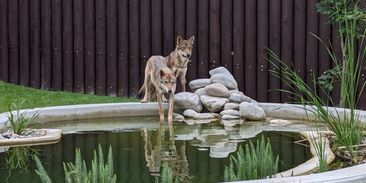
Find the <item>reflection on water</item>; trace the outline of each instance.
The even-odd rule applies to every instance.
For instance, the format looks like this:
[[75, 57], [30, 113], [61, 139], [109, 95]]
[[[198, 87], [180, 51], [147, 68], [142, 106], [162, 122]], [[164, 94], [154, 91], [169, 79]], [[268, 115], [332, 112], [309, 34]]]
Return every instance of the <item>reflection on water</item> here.
[[[153, 127], [134, 129], [119, 131], [100, 131], [76, 133], [63, 135], [62, 140], [57, 144], [33, 147], [39, 151], [39, 156], [44, 166], [54, 183], [64, 183], [63, 162], [67, 162], [74, 161], [75, 152], [75, 148], [80, 148], [82, 157], [86, 160], [87, 165], [89, 168], [93, 157], [93, 151], [100, 143], [105, 152], [111, 144], [113, 151], [114, 169], [117, 176], [118, 182], [129, 182], [133, 183], [146, 182], [154, 182], [155, 178], [159, 176], [162, 169], [162, 165], [167, 162], [171, 168], [174, 176], [178, 176], [182, 182], [198, 182], [202, 183], [223, 181], [224, 166], [229, 164], [228, 156], [236, 151], [237, 147], [246, 143], [242, 138], [246, 129], [252, 129], [239, 126], [227, 128], [217, 123], [210, 124], [189, 126], [182, 124], [174, 124], [174, 126], [166, 124], [157, 125]], [[304, 162], [309, 158], [308, 151], [306, 147], [292, 143], [300, 138], [298, 134], [286, 132], [264, 132], [263, 135], [271, 140], [271, 144], [275, 155], [279, 155], [280, 163], [279, 171], [286, 170]], [[14, 171], [9, 180], [10, 183], [29, 182], [39, 182], [39, 176], [34, 172], [35, 166], [31, 164], [29, 173]], [[0, 154], [0, 180], [4, 180], [8, 174], [8, 169], [5, 167], [7, 152]]]

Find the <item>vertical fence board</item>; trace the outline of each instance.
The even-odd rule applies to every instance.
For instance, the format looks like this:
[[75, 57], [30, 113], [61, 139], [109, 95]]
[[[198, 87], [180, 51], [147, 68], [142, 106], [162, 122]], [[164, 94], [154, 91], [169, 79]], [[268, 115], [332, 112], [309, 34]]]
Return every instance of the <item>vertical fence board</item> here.
[[305, 81], [306, 72], [305, 68], [306, 48], [306, 34], [307, 36], [306, 27], [306, 1], [308, 0], [296, 0], [298, 1], [294, 1], [294, 68], [299, 76]]
[[31, 60], [30, 69], [30, 83], [31, 87], [39, 88], [40, 86], [40, 34], [40, 0], [33, 0], [30, 4], [30, 62]]
[[[361, 75], [359, 91], [358, 91], [361, 95], [359, 99], [358, 107], [361, 109], [365, 110], [366, 108], [366, 94], [365, 89], [361, 90], [361, 86], [366, 82], [366, 59], [365, 57], [366, 55], [360, 57], [363, 59], [361, 61], [362, 70], [361, 71]], [[360, 40], [359, 39], [358, 48], [359, 52], [361, 52], [360, 55], [364, 54], [364, 52], [362, 52], [366, 49], [366, 45], [364, 41]], [[366, 1], [362, 1], [361, 0], [360, 5], [362, 8], [366, 8]], [[360, 93], [361, 92], [363, 93]]]
[[315, 6], [318, 1], [316, 0], [308, 0], [307, 3], [307, 30], [306, 61], [306, 81], [308, 85], [313, 86], [312, 82], [314, 77], [316, 78], [318, 74], [318, 40], [310, 33], [317, 35], [318, 35], [318, 14], [317, 14]]
[[106, 93], [106, 6], [105, 1], [100, 1], [96, 0], [95, 2], [96, 22], [95, 20], [96, 28], [96, 32], [95, 30], [96, 36], [96, 94], [101, 95], [107, 94]]
[[258, 31], [257, 40], [257, 73], [256, 77], [258, 78], [257, 81], [257, 100], [262, 102], [267, 101], [268, 101], [268, 68], [267, 53], [266, 48], [268, 48], [268, 34], [269, 36], [268, 29], [268, 19], [269, 11], [268, 0], [258, 0], [257, 3], [257, 33]]
[[245, 3], [245, 93], [250, 97], [254, 99], [256, 99], [256, 77], [252, 77], [256, 75], [256, 41], [256, 35], [257, 37], [256, 30], [256, 18], [257, 20], [256, 13], [256, 3], [257, 1], [250, 0], [246, 0]]
[[[269, 49], [274, 52], [277, 56], [281, 57], [281, 26], [279, 26], [281, 23], [281, 0], [270, 0], [269, 3], [270, 9], [269, 22], [269, 33], [270, 31], [269, 40]], [[281, 79], [273, 75], [269, 75], [269, 102], [280, 102], [281, 100], [281, 96], [280, 92], [276, 91], [273, 90], [278, 89], [281, 87]], [[273, 65], [274, 64], [270, 64], [268, 69], [272, 70], [276, 72], [280, 72], [280, 71], [276, 69]], [[279, 64], [272, 58], [269, 59], [276, 64]]]
[[221, 40], [221, 51], [220, 49], [221, 55], [221, 65], [225, 67], [231, 72], [233, 71], [232, 56], [232, 44], [233, 38], [232, 33], [233, 33], [232, 29], [233, 25], [233, 1], [231, 0], [224, 0], [226, 1], [221, 1], [221, 36], [220, 34]]
[[41, 0], [41, 88], [46, 89], [50, 89], [51, 87], [52, 73], [51, 75], [52, 68], [52, 64], [51, 62], [52, 58], [51, 51], [52, 47], [51, 32], [51, 1], [47, 0]]
[[117, 96], [117, 7], [116, 0], [107, 0], [107, 4], [106, 6], [108, 11], [107, 12], [107, 64], [107, 94], [111, 96]]
[[85, 16], [84, 21], [84, 35], [85, 39], [84, 41], [85, 69], [85, 93], [94, 94], [95, 92], [95, 78], [96, 80], [95, 73], [95, 20], [94, 18], [95, 14], [95, 7], [94, 5], [95, 1], [93, 0], [84, 0], [84, 12]]
[[198, 67], [201, 69], [198, 69], [198, 78], [208, 77], [209, 61], [209, 50], [207, 45], [209, 44], [209, 36], [208, 38], [209, 32], [209, 0], [198, 0], [198, 10], [199, 8], [198, 15], [198, 36], [197, 40], [198, 56]]
[[18, 0], [10, 0], [12, 1], [8, 1], [8, 27], [9, 31], [8, 32], [8, 44], [9, 52], [8, 50], [9, 56], [9, 74], [10, 82], [13, 83], [18, 84], [19, 82], [19, 39], [18, 35], [19, 31], [19, 24], [18, 19], [19, 21], [18, 12]]
[[[331, 46], [328, 44], [331, 40], [331, 26], [327, 17], [323, 15], [319, 16], [319, 36], [322, 41], [323, 39], [324, 44], [320, 43], [319, 46], [319, 58], [318, 62], [319, 68], [319, 75], [322, 75], [324, 72], [325, 71], [331, 68], [331, 64], [332, 62], [329, 53], [327, 52], [326, 45], [327, 47]], [[318, 93], [320, 97], [327, 101], [327, 96], [325, 92], [323, 92], [319, 87], [319, 91]]]
[[[337, 26], [332, 26], [332, 44], [334, 52], [336, 55], [337, 60], [341, 59], [342, 58], [341, 53], [341, 45], [338, 28]], [[332, 97], [334, 105], [339, 105], [340, 98], [341, 92], [340, 88], [340, 84], [339, 82], [335, 82], [334, 84], [334, 88], [332, 91]], [[332, 67], [335, 67], [336, 65], [336, 63], [334, 62], [332, 62]]]
[[210, 6], [209, 27], [209, 34], [210, 32], [209, 39], [209, 44], [210, 42], [209, 49], [209, 56], [210, 66], [209, 64], [210, 69], [216, 68], [216, 67], [220, 66], [220, 43], [221, 45], [220, 38], [220, 0], [210, 0]]
[[150, 0], [141, 0], [140, 3], [140, 54], [140, 77], [139, 77], [141, 82], [143, 82], [144, 78], [144, 72], [147, 60], [148, 60], [151, 55], [151, 40], [150, 36], [151, 34], [150, 29], [151, 31], [151, 26], [150, 22], [151, 18]]
[[152, 13], [151, 22], [151, 47], [152, 55], [162, 55], [163, 51], [163, 36], [162, 38], [163, 32], [163, 11], [162, 13], [163, 7], [162, 8], [163, 2], [162, 4], [163, 0], [151, 0], [151, 15]]
[[9, 65], [8, 60], [8, 1], [6, 0], [0, 0], [0, 80], [7, 82], [9, 78], [8, 65]]
[[61, 90], [62, 88], [62, 5], [62, 1], [60, 0], [53, 0], [52, 3], [52, 56], [52, 89], [57, 90]]
[[[178, 35], [180, 35], [184, 38], [186, 38], [186, 28], [185, 30], [186, 24], [186, 0], [174, 0], [174, 38], [177, 38]], [[187, 5], [188, 7], [188, 2]]]
[[72, 10], [73, 6], [72, 5], [72, 0], [63, 0], [62, 8], [63, 8], [63, 34], [62, 38], [63, 42], [63, 89], [66, 91], [72, 92], [73, 90], [73, 58], [72, 54], [73, 50], [73, 27], [72, 20], [73, 14]]
[[[282, 22], [281, 51], [281, 58], [285, 64], [286, 64], [290, 67], [292, 67], [293, 63], [293, 10], [293, 1], [291, 0], [282, 0]], [[281, 94], [282, 102], [290, 102], [292, 101], [291, 97], [294, 97], [289, 94], [290, 93], [282, 92]], [[281, 89], [289, 91], [290, 87], [284, 82], [282, 82], [282, 84]]]
[[192, 53], [191, 57], [191, 61], [188, 66], [189, 68], [187, 74], [187, 80], [189, 81], [193, 80], [197, 78], [198, 69], [197, 48], [197, 25], [198, 19], [197, 6], [197, 0], [186, 0], [186, 21], [185, 26], [181, 27], [184, 29], [186, 27], [185, 35], [187, 39], [188, 39], [193, 36], [195, 37], [195, 41], [194, 41]]
[[29, 66], [30, 66], [29, 51], [29, 0], [19, 0], [19, 42], [21, 43], [19, 46], [19, 67], [20, 76], [19, 81], [20, 79], [20, 84], [25, 86], [29, 86], [30, 71]]
[[128, 56], [128, 41], [129, 43], [128, 34], [129, 27], [128, 24], [128, 0], [120, 0], [117, 2], [118, 10], [118, 63], [118, 96], [128, 96], [129, 94], [129, 89], [128, 91], [129, 85], [129, 77], [128, 79], [129, 74], [128, 67], [129, 69]]
[[73, 20], [74, 26], [73, 24], [74, 29], [73, 31], [74, 37], [73, 41], [74, 47], [73, 55], [74, 59], [74, 92], [83, 93], [84, 93], [84, 23], [83, 25], [84, 19], [84, 1], [82, 0], [74, 0], [73, 3]]
[[139, 65], [140, 60], [139, 58], [140, 54], [139, 53], [139, 0], [130, 0], [129, 5], [129, 58], [129, 92], [130, 96], [132, 96], [136, 97], [138, 94], [139, 89], [140, 85], [139, 84], [139, 80], [134, 78], [140, 75], [139, 68], [140, 63]]
[[166, 56], [172, 51], [173, 51], [175, 47], [174, 46], [175, 42], [174, 33], [174, 1], [172, 0], [163, 0], [163, 55]]
[[238, 83], [238, 87], [240, 91], [244, 91], [245, 82], [244, 79], [244, 74], [243, 70], [245, 69], [244, 66], [244, 25], [245, 27], [244, 20], [244, 6], [245, 2], [242, 0], [233, 0], [233, 51], [234, 55], [233, 56], [233, 74]]

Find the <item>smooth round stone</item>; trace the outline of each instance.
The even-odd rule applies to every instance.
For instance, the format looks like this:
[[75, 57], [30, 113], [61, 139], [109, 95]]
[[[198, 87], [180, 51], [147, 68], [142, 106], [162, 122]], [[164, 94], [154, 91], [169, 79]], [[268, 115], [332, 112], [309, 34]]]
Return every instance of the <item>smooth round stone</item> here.
[[226, 120], [240, 119], [240, 117], [238, 116], [228, 115], [224, 115], [220, 118]]
[[175, 95], [175, 103], [174, 103], [177, 108], [184, 109], [191, 109], [197, 112], [201, 112], [203, 108], [203, 107], [200, 101], [200, 97], [196, 94], [188, 92], [180, 92]]
[[235, 80], [233, 76], [227, 68], [223, 67], [218, 67], [209, 71], [210, 76], [212, 76], [216, 74], [222, 74]]
[[211, 80], [207, 78], [208, 79], [201, 79], [191, 80], [193, 81], [189, 82], [189, 86], [192, 90], [196, 90], [197, 89], [202, 88], [210, 84], [211, 84]]
[[197, 119], [198, 117], [198, 113], [195, 111], [191, 109], [186, 109], [183, 113], [184, 116], [188, 118], [192, 118]]
[[213, 119], [218, 117], [219, 115], [215, 113], [198, 113], [193, 110], [189, 109], [188, 109], [184, 111], [183, 114], [185, 117], [195, 119]]
[[239, 116], [239, 111], [238, 110], [228, 109], [226, 110], [224, 110], [221, 112], [220, 113], [221, 116], [225, 115], [238, 116]]
[[242, 119], [228, 119], [230, 120], [226, 119], [222, 119], [221, 121], [221, 125], [222, 123], [226, 128], [226, 126], [231, 127], [232, 127], [236, 125], [241, 124], [245, 121]]
[[173, 121], [180, 122], [184, 121], [185, 117], [184, 119], [184, 116], [176, 113], [173, 113]]
[[223, 109], [224, 105], [228, 102], [228, 99], [226, 98], [213, 97], [205, 95], [203, 95], [200, 97], [203, 105], [211, 112], [219, 112]]
[[238, 88], [237, 81], [236, 83], [235, 79], [223, 74], [219, 73], [212, 75], [210, 79], [211, 79], [211, 83], [220, 83], [224, 85], [226, 87], [231, 90], [236, 89]]
[[203, 95], [207, 95], [206, 90], [205, 92], [205, 88], [201, 88], [197, 89], [194, 93], [198, 95], [199, 96]]
[[241, 104], [237, 103], [229, 102], [231, 103], [226, 103], [224, 106], [224, 110], [232, 109], [235, 110], [239, 110], [239, 105]]
[[204, 88], [206, 93], [211, 96], [218, 97], [225, 97], [225, 98], [230, 96], [230, 92], [229, 91], [223, 84], [219, 83], [213, 83], [215, 84], [211, 84], [204, 87], [206, 88]]
[[255, 103], [243, 102], [242, 102], [239, 107], [239, 116], [246, 119], [251, 120], [259, 121], [260, 120], [265, 120], [266, 116], [266, 115], [263, 109], [256, 104]]
[[252, 99], [249, 97], [245, 95], [244, 94], [244, 93], [239, 91], [233, 90], [232, 91], [231, 89], [230, 94], [228, 98], [230, 102], [234, 102], [238, 103], [245, 102], [252, 102]]

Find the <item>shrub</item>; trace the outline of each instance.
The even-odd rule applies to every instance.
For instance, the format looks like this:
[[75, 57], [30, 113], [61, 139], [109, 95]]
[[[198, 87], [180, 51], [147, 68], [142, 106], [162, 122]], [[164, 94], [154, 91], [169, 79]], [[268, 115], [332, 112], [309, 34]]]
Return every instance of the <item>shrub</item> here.
[[22, 112], [21, 113], [19, 105], [21, 105], [25, 102], [23, 101], [18, 104], [14, 103], [9, 106], [9, 112], [7, 115], [8, 120], [6, 124], [10, 123], [9, 124], [9, 128], [16, 134], [21, 135], [26, 135], [28, 129], [35, 126], [36, 124], [35, 118], [36, 119], [38, 115], [38, 113], [34, 113], [30, 118], [26, 117], [26, 111]]

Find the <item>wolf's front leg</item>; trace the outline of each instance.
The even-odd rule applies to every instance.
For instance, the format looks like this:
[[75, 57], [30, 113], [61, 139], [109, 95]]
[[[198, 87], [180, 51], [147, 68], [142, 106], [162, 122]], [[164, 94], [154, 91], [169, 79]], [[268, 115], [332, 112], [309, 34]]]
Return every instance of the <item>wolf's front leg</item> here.
[[170, 93], [169, 98], [169, 106], [168, 117], [168, 121], [170, 124], [173, 120], [173, 116], [172, 118], [173, 114], [174, 100], [174, 93]]
[[160, 118], [160, 122], [164, 122], [164, 111], [162, 105], [162, 95], [164, 94], [157, 92], [157, 96], [159, 111]]
[[186, 74], [187, 70], [185, 69], [180, 76], [179, 80], [180, 78], [180, 84], [181, 82], [183, 92], [186, 92]]

